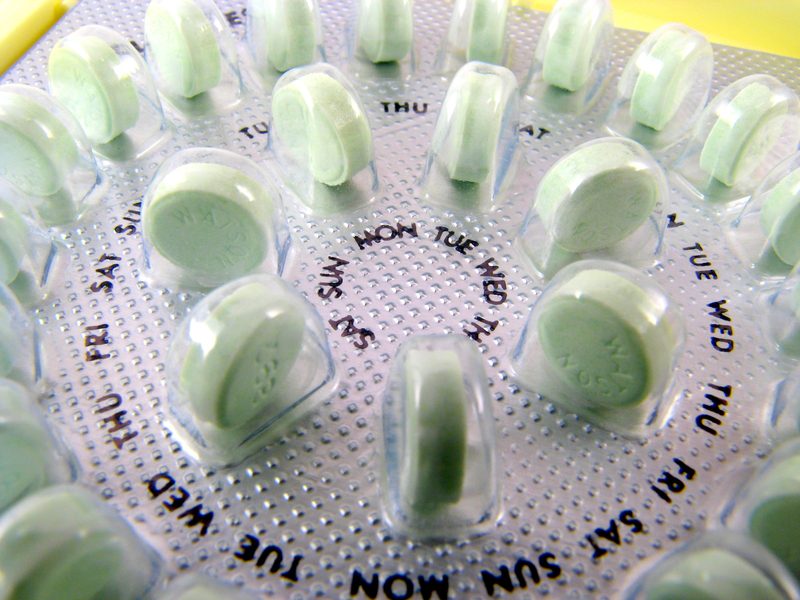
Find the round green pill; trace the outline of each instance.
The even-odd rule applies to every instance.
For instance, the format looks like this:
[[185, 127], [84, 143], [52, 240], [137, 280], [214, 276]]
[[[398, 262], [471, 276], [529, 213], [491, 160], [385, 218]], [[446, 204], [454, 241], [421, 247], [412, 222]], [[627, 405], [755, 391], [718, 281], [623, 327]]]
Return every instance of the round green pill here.
[[44, 106], [26, 96], [12, 92], [0, 91], [0, 177], [7, 179], [24, 193], [36, 196], [49, 196], [60, 191], [64, 185], [67, 176], [77, 163], [79, 154], [77, 145], [66, 127]]
[[277, 71], [284, 72], [292, 68], [312, 63], [314, 59], [317, 43], [316, 18], [313, 0], [265, 0], [272, 8], [265, 17], [266, 21], [266, 38], [267, 54], [270, 62]]
[[374, 63], [381, 63], [401, 60], [411, 52], [413, 29], [413, 13], [411, 0], [362, 0], [360, 4], [360, 11], [358, 27], [358, 44], [368, 59]]
[[145, 14], [145, 35], [162, 82], [170, 92], [182, 97], [191, 98], [209, 90], [220, 82], [222, 73], [222, 57], [213, 26], [200, 7], [192, 0], [170, 0], [168, 1], [151, 1]]
[[190, 325], [189, 333], [191, 342], [180, 372], [180, 386], [198, 418], [221, 428], [231, 428], [243, 425], [264, 412], [278, 400], [275, 393], [289, 374], [299, 354], [304, 336], [305, 320], [296, 298], [258, 282], [252, 282], [238, 288], [219, 303], [205, 319]]
[[315, 180], [329, 186], [339, 186], [367, 166], [372, 158], [372, 137], [366, 117], [359, 103], [339, 81], [324, 72], [310, 72], [282, 86], [275, 92], [272, 102], [272, 114], [278, 137], [308, 161], [308, 169]]
[[468, 28], [468, 45], [466, 49], [466, 61], [478, 61], [495, 64], [499, 64], [503, 58], [504, 44], [508, 6], [507, 0], [473, 0], [473, 8]]
[[250, 272], [263, 262], [268, 252], [268, 239], [265, 229], [271, 221], [272, 202], [264, 187], [237, 169], [214, 163], [190, 163], [173, 169], [157, 183], [145, 208], [143, 219], [143, 233], [156, 252], [173, 264], [193, 274], [213, 278], [232, 279]]
[[535, 202], [535, 208], [547, 229], [558, 244], [570, 252], [587, 252], [607, 248], [621, 241], [642, 225], [651, 214], [659, 198], [661, 185], [660, 179], [651, 166], [643, 162], [641, 149], [626, 140], [611, 139], [582, 146], [564, 157], [549, 169], [540, 183]]
[[769, 577], [735, 554], [721, 549], [709, 548], [689, 552], [671, 565], [669, 570], [657, 577], [647, 589], [646, 600], [780, 600], [785, 598], [782, 592], [770, 581]]
[[669, 327], [658, 320], [657, 309], [645, 290], [620, 275], [609, 271], [590, 269], [579, 273], [562, 285], [541, 308], [538, 315], [537, 330], [544, 355], [558, 380], [572, 393], [598, 407], [611, 408], [637, 405], [646, 399], [656, 382], [663, 381], [670, 368], [672, 341]]
[[697, 63], [703, 55], [703, 46], [698, 44], [692, 36], [686, 32], [670, 29], [662, 32], [648, 53], [639, 59], [640, 70], [630, 99], [630, 113], [633, 119], [642, 124], [660, 132], [671, 121], [691, 89], [693, 72]]
[[467, 435], [466, 395], [462, 370], [457, 354], [447, 350], [409, 350], [405, 360], [405, 412], [404, 453], [401, 470], [401, 492], [406, 503], [412, 510], [420, 512], [433, 512], [449, 504], [457, 503], [461, 497], [466, 467]]
[[722, 109], [707, 136], [699, 158], [699, 165], [706, 173], [727, 186], [732, 186], [739, 180], [751, 172], [765, 157], [780, 133], [776, 128], [780, 123], [779, 118], [788, 111], [785, 102], [774, 103], [772, 90], [761, 82], [752, 82], [738, 92], [732, 100]]
[[786, 264], [794, 265], [800, 262], [800, 167], [782, 178], [770, 192], [763, 202], [759, 217], [762, 230], [767, 237], [776, 255]]
[[48, 65], [48, 75], [53, 95], [69, 109], [80, 123], [90, 141], [94, 143], [107, 143], [134, 125], [139, 118], [139, 102], [136, 88], [130, 76], [123, 66], [120, 58], [110, 45], [98, 37], [83, 35], [68, 37], [50, 53]]

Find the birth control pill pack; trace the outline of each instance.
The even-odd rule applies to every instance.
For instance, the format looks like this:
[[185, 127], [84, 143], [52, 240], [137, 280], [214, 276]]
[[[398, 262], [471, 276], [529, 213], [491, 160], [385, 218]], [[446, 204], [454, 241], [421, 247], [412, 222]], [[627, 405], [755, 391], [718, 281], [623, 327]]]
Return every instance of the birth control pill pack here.
[[[657, 253], [643, 257], [641, 268], [676, 305], [686, 335], [670, 385], [675, 396], [643, 436], [628, 436], [593, 424], [519, 384], [511, 371], [511, 358], [531, 310], [548, 283], [531, 269], [515, 242], [543, 175], [560, 157], [586, 141], [609, 135], [605, 128], [620, 73], [645, 34], [617, 29], [613, 33], [611, 67], [597, 96], [586, 109], [568, 114], [546, 110], [530, 95], [520, 100], [516, 171], [489, 211], [453, 209], [428, 200], [422, 182], [436, 121], [454, 71], [444, 73], [442, 55], [453, 5], [442, 0], [419, 1], [414, 7], [414, 54], [393, 70], [375, 69], [352, 57], [356, 11], [346, 2], [320, 2], [325, 59], [340, 68], [359, 94], [372, 128], [378, 189], [372, 202], [334, 214], [310, 213], [280, 181], [271, 138], [270, 87], [257, 78], [247, 55], [244, 4], [218, 1], [236, 40], [246, 90], [240, 103], [217, 114], [189, 118], [165, 104], [169, 139], [139, 158], [123, 163], [100, 161], [102, 199], [78, 223], [55, 234], [63, 259], [47, 300], [35, 309], [41, 357], [40, 408], [76, 458], [79, 482], [107, 500], [162, 557], [164, 573], [201, 572], [271, 598], [489, 598], [493, 597], [616, 598], [659, 557], [708, 529], [719, 528], [720, 514], [736, 489], [776, 442], [770, 419], [778, 390], [795, 365], [767, 337], [767, 306], [780, 281], [757, 281], [737, 259], [725, 232], [738, 213], [735, 208], [705, 205], [669, 168], [675, 154], [658, 156], [668, 175], [669, 197], [656, 214], [663, 233]], [[290, 236], [283, 278], [317, 307], [330, 346], [337, 377], [328, 397], [263, 450], [232, 467], [212, 467], [185, 451], [170, 426], [168, 350], [180, 324], [203, 294], [154, 286], [144, 272], [141, 201], [158, 167], [178, 150], [207, 145], [246, 155], [275, 176]], [[494, 427], [499, 516], [477, 536], [468, 532], [454, 540], [423, 542], [393, 530], [383, 513], [383, 404], [395, 356], [404, 341], [417, 334], [463, 335], [479, 350], [486, 373]], [[47, 89], [47, 56], [60, 38], [86, 24], [107, 25], [143, 49], [145, 3], [82, 1], [1, 80]], [[800, 94], [800, 61], [715, 44], [712, 95], [750, 73], [772, 75]], [[515, 6], [509, 13], [507, 65], [524, 85], [546, 14]]]

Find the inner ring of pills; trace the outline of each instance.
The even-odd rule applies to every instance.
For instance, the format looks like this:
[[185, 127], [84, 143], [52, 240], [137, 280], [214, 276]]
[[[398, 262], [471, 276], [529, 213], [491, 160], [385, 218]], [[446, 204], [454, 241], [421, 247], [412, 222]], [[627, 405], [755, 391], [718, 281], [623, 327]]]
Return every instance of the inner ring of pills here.
[[795, 210], [800, 198], [799, 61], [710, 45], [701, 33], [674, 23], [646, 36], [615, 29], [607, 0], [560, 0], [548, 16], [495, 0], [417, 3], [406, 0], [363, 0], [355, 6], [299, 0], [252, 1], [247, 7], [209, 0], [153, 0], [147, 6], [108, 5], [86, 0], [5, 77], [0, 92], [0, 371], [0, 511], [0, 598], [415, 597], [797, 598], [799, 501], [797, 359], [800, 347]]

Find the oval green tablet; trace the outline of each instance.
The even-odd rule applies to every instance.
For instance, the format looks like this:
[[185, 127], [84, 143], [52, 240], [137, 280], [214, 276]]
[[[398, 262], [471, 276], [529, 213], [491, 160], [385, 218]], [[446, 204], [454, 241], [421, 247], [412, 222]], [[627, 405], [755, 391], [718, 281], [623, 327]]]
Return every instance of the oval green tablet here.
[[784, 102], [774, 103], [772, 90], [762, 83], [754, 82], [741, 89], [735, 96], [721, 111], [706, 138], [699, 159], [699, 165], [705, 172], [727, 186], [733, 186], [741, 177], [746, 175], [765, 158], [778, 133], [775, 129], [777, 121], [788, 110]]
[[800, 262], [800, 167], [782, 178], [774, 188], [769, 192], [762, 205], [759, 217], [762, 230], [767, 237], [776, 255], [786, 264], [794, 265]]
[[265, 229], [270, 222], [273, 203], [262, 186], [237, 169], [214, 163], [190, 163], [173, 169], [158, 184], [145, 208], [143, 219], [143, 234], [159, 254], [175, 265], [196, 274], [232, 279], [250, 272], [263, 262], [268, 252], [268, 241]]
[[534, 206], [546, 227], [557, 243], [570, 252], [587, 252], [610, 247], [624, 239], [644, 223], [655, 207], [660, 194], [660, 180], [651, 167], [643, 162], [641, 153], [628, 141], [616, 139], [582, 146], [564, 157], [548, 170], [539, 185]]
[[703, 55], [704, 46], [698, 44], [694, 37], [683, 31], [671, 29], [662, 32], [647, 54], [638, 59], [639, 73], [630, 99], [630, 113], [632, 118], [638, 122], [660, 132], [672, 119], [690, 91], [695, 67]]
[[222, 59], [214, 28], [200, 7], [191, 0], [171, 0], [167, 1], [150, 1], [145, 17], [145, 36], [153, 55], [160, 77], [170, 92], [187, 98], [191, 98], [214, 87], [220, 82], [222, 73]]
[[721, 549], [710, 548], [688, 552], [673, 564], [667, 572], [660, 574], [648, 588], [645, 598], [650, 600], [781, 600], [785, 598], [782, 592], [770, 581], [769, 577], [733, 553]]
[[284, 72], [292, 68], [312, 63], [314, 59], [317, 45], [318, 44], [314, 3], [310, 0], [266, 0], [271, 5], [271, 9], [265, 17], [267, 54], [269, 61], [277, 71]]
[[537, 327], [540, 343], [546, 360], [561, 383], [570, 391], [594, 405], [610, 408], [636, 405], [645, 400], [657, 381], [663, 381], [670, 368], [673, 342], [670, 327], [659, 320], [652, 300], [642, 288], [616, 273], [595, 269], [580, 272], [568, 281], [539, 309]]
[[454, 107], [450, 119], [450, 127], [444, 147], [440, 149], [449, 176], [454, 180], [478, 183], [484, 182], [490, 174], [494, 166], [498, 142], [504, 120], [504, 115], [510, 95], [516, 91], [509, 89], [508, 82], [498, 75], [473, 71], [463, 71], [457, 75], [448, 91], [448, 98], [445, 102]]
[[15, 208], [7, 202], [0, 200], [0, 282], [8, 284], [16, 278], [20, 271], [20, 267], [28, 248], [29, 241], [28, 228], [23, 218]]
[[358, 44], [368, 59], [375, 63], [398, 61], [408, 55], [411, 50], [413, 31], [413, 6], [411, 0], [361, 0], [358, 28]]
[[608, 24], [608, 19], [605, 14], [608, 10], [606, 3], [590, 2], [583, 0], [560, 0], [555, 6], [547, 21], [547, 27], [550, 35], [542, 57], [542, 78], [547, 84], [569, 91], [575, 91], [583, 87], [589, 78], [599, 53], [598, 45]]
[[405, 379], [404, 452], [401, 469], [401, 493], [408, 506], [414, 511], [433, 512], [448, 504], [457, 503], [461, 497], [466, 466], [467, 436], [466, 394], [462, 370], [457, 354], [448, 350], [410, 350], [405, 357]]
[[296, 298], [260, 283], [254, 282], [240, 287], [219, 303], [202, 322], [191, 324], [189, 333], [192, 343], [181, 367], [180, 384], [196, 415], [201, 419], [222, 428], [231, 428], [245, 424], [266, 410], [276, 401], [275, 392], [288, 375], [298, 356], [304, 335], [305, 321]]
[[33, 491], [45, 486], [49, 482], [48, 465], [50, 459], [50, 448], [44, 431], [31, 422], [13, 421], [13, 416], [9, 416], [12, 421], [0, 424], [0, 513], [13, 504]]
[[466, 60], [498, 64], [502, 61], [503, 57], [508, 7], [508, 0], [473, 0], [473, 8], [468, 28], [468, 44], [466, 50]]
[[64, 185], [67, 176], [78, 161], [79, 155], [77, 145], [67, 129], [47, 108], [28, 97], [12, 92], [0, 91], [0, 177], [7, 179], [24, 193], [36, 196], [47, 196], [58, 192]]
[[757, 490], [757, 498], [748, 516], [748, 533], [765, 546], [780, 560], [795, 577], [800, 576], [800, 548], [797, 543], [800, 532], [800, 456], [795, 455], [776, 463], [764, 476], [756, 480]]
[[103, 144], [110, 141], [134, 125], [139, 118], [139, 102], [136, 88], [130, 74], [123, 65], [121, 59], [110, 45], [98, 37], [86, 35], [74, 35], [64, 39], [50, 54], [48, 65], [48, 77], [53, 95], [69, 109], [80, 123], [90, 142]]
[[279, 88], [272, 98], [272, 116], [278, 136], [308, 158], [308, 170], [316, 181], [331, 186], [340, 185], [367, 166], [372, 158], [372, 137], [366, 117], [358, 102], [340, 82], [323, 72], [310, 72]]

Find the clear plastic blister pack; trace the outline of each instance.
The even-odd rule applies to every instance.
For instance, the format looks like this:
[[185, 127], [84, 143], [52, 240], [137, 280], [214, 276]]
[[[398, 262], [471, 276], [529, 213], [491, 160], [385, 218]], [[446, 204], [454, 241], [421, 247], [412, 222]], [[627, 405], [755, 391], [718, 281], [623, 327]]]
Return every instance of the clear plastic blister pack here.
[[[667, 41], [651, 38], [639, 51], [666, 64], [670, 95], [655, 98], [640, 61], [628, 64], [647, 35], [611, 28], [606, 3], [593, 1], [594, 19], [565, 15], [598, 50], [556, 60], [569, 27], [544, 26], [548, 15], [494, 2], [415, 2], [411, 47], [392, 65], [378, 60], [404, 51], [409, 38], [400, 30], [391, 48], [374, 37], [389, 2], [296, 2], [296, 9], [320, 10], [303, 48], [253, 51], [245, 2], [155, 2], [147, 37], [146, 4], [82, 0], [1, 82], [48, 90], [48, 59], [59, 40], [89, 24], [111, 28], [157, 66], [152, 90], [132, 80], [140, 103], [161, 98], [146, 119], [155, 143], [135, 137], [126, 154], [110, 156], [76, 133], [69, 151], [52, 156], [31, 145], [31, 156], [53, 177], [3, 182], [2, 200], [29, 199], [62, 251], [57, 275], [33, 309], [30, 348], [4, 354], [40, 393], [37, 407], [75, 455], [77, 486], [112, 505], [159, 558], [140, 548], [140, 571], [127, 573], [155, 599], [179, 571], [214, 578], [260, 597], [617, 598], [655, 582], [661, 559], [695, 539], [694, 551], [722, 552], [716, 566], [748, 564], [756, 575], [783, 585], [759, 553], [704, 537], [722, 523], [732, 477], [761, 463], [777, 439], [789, 436], [797, 419], [795, 359], [782, 352], [767, 322], [795, 311], [787, 262], [777, 276], [754, 267], [764, 244], [790, 259], [794, 188], [786, 180], [796, 163], [785, 151], [795, 140], [800, 61], [715, 45], [713, 77], [707, 82], [708, 46], [679, 27]], [[209, 194], [211, 225], [234, 213], [252, 225], [252, 239], [195, 239], [206, 224], [181, 210], [153, 236], [147, 220], [199, 181]], [[633, 178], [653, 204], [633, 215], [622, 198], [599, 215], [611, 237], [593, 245], [568, 209], [581, 195]], [[408, 447], [408, 408], [425, 390], [460, 378], [464, 389], [441, 394], [442, 443]], [[564, 174], [563, 188], [536, 210], [537, 189], [561, 161], [604, 143], [620, 151], [602, 153], [611, 163], [589, 176]], [[447, 91], [461, 68], [472, 75], [476, 98], [493, 97], [491, 110], [447, 109]], [[600, 409], [574, 404], [590, 369], [595, 397], [618, 392], [621, 368], [639, 371], [625, 380], [625, 402]], [[282, 389], [284, 404], [261, 409], [235, 387], [249, 377], [266, 393]], [[464, 472], [427, 470], [415, 465], [420, 453], [458, 458]], [[489, 47], [502, 20], [505, 32], [489, 57], [472, 56], [465, 31]], [[312, 64], [281, 76], [278, 56], [296, 51]], [[582, 336], [613, 352], [608, 365], [583, 355]], [[610, 338], [588, 334], [579, 322], [589, 312], [603, 321]], [[550, 356], [544, 379], [524, 368], [528, 354]], [[253, 335], [268, 321], [281, 341], [257, 348]], [[109, 78], [119, 101], [102, 107], [122, 110], [131, 81]], [[205, 56], [206, 69], [186, 70], [190, 62], [169, 46], [179, 39], [181, 52]], [[524, 241], [532, 234], [552, 252], [531, 257]], [[247, 420], [228, 420], [227, 401], [246, 405]], [[663, 49], [679, 47], [690, 59], [676, 66]], [[346, 122], [330, 118], [330, 106], [348, 107]], [[478, 116], [477, 136], [495, 144], [465, 143]], [[196, 11], [193, 28], [178, 31], [176, 22]], [[740, 119], [727, 123], [719, 115], [735, 108]], [[67, 191], [69, 215], [55, 211]], [[463, 67], [469, 57], [495, 63]], [[62, 106], [52, 114], [74, 121]]]

